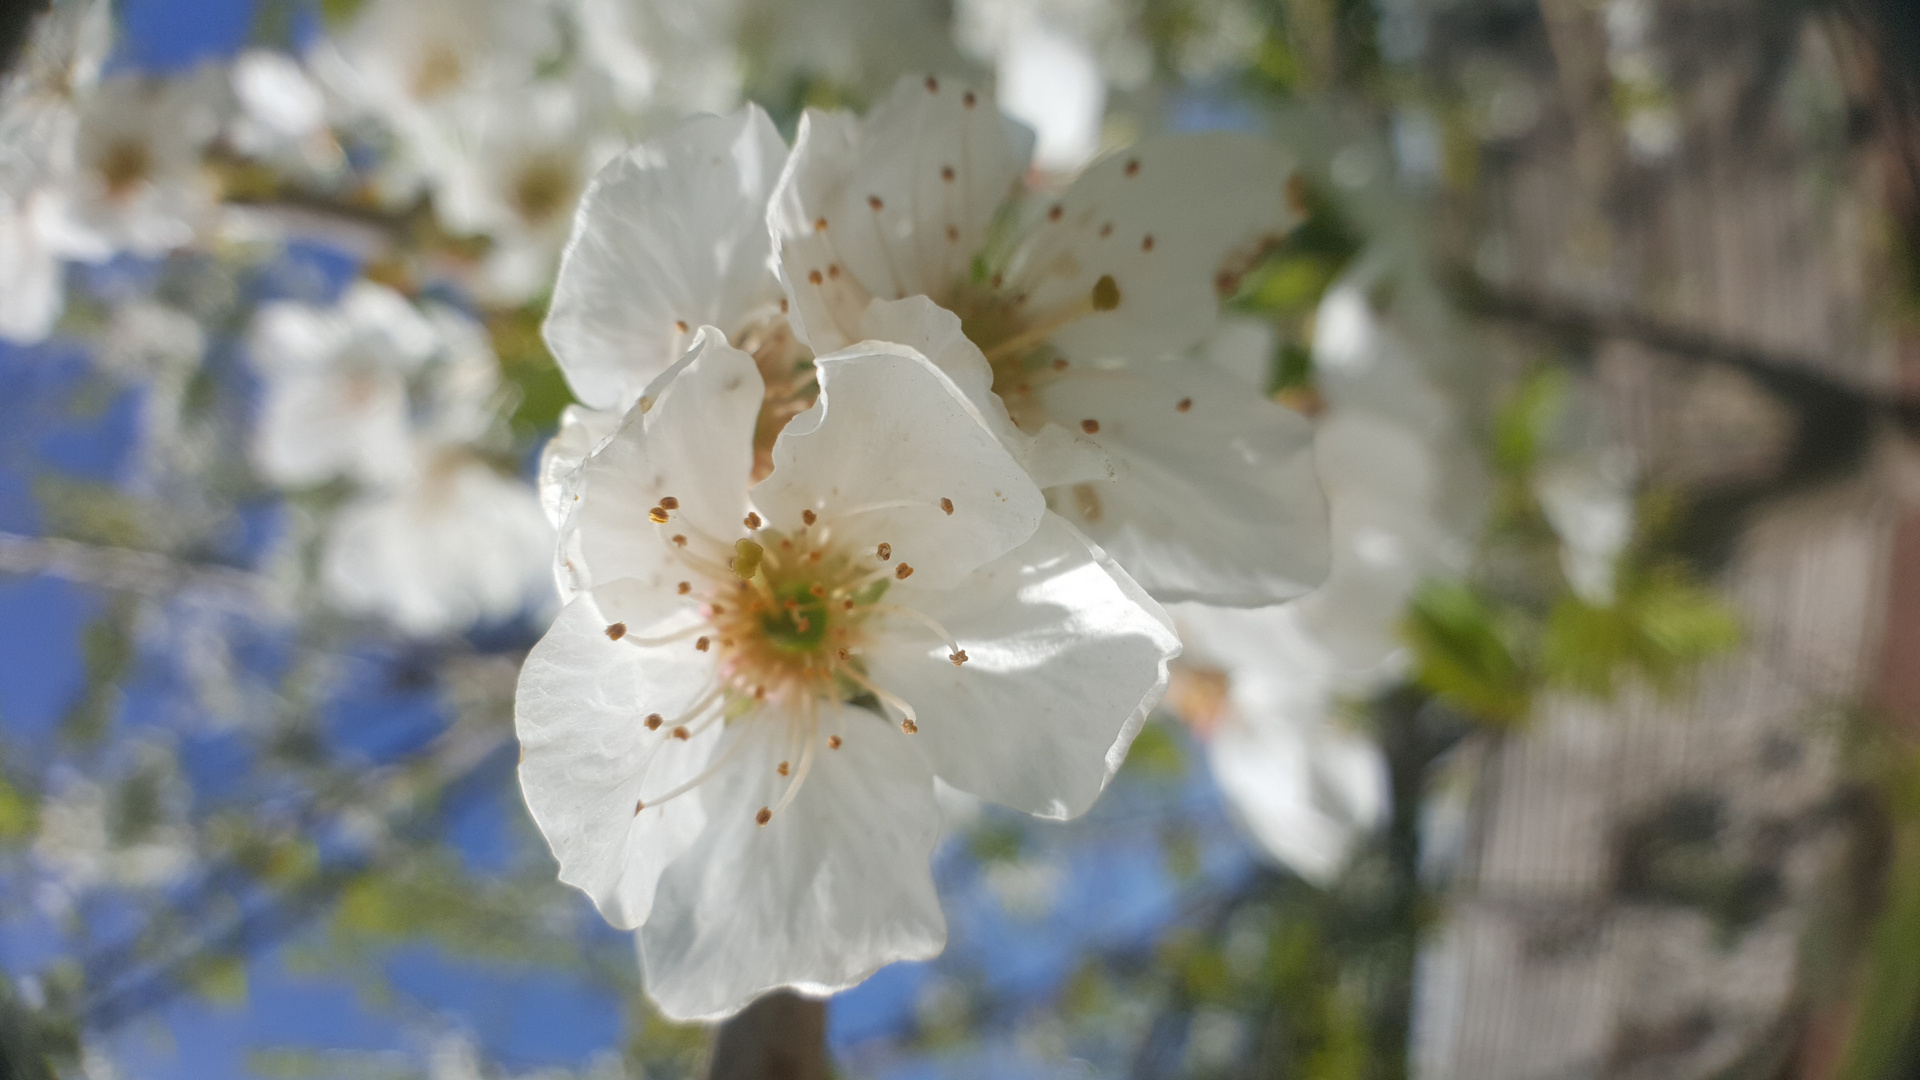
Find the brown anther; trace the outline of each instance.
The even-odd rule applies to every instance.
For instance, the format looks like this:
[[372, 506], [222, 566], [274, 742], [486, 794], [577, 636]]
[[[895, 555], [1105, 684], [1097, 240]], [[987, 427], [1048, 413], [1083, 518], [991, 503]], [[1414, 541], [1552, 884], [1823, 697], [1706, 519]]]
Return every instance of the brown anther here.
[[1143, 238], [1140, 249], [1144, 252], [1151, 252], [1154, 248], [1154, 238], [1151, 234], [1147, 234]]
[[677, 546], [684, 547], [687, 545], [687, 538], [681, 534], [676, 534], [671, 537], [671, 541]]
[[746, 527], [755, 530], [759, 529], [762, 525], [762, 520], [756, 512], [750, 511], [743, 520]]
[[826, 594], [826, 587], [822, 584], [817, 582], [809, 586], [809, 594], [817, 598], [823, 598]]
[[1136, 175], [1140, 169], [1140, 162], [1138, 158], [1130, 158], [1124, 166], [1124, 175], [1130, 177]]
[[615, 622], [607, 627], [605, 632], [610, 640], [617, 641], [624, 637], [627, 631], [627, 628], [624, 622]]
[[649, 509], [649, 517], [651, 521], [657, 524], [665, 524], [669, 519], [669, 515], [667, 509], [657, 506]]
[[837, 650], [836, 656], [839, 661], [846, 662], [850, 660], [850, 651], [844, 647]]
[[1064, 213], [1063, 205], [1055, 204], [1049, 210], [1047, 216], [1049, 221], [1056, 222], [1060, 220]]
[[903, 718], [901, 725], [901, 730], [907, 734], [914, 734], [918, 732], [918, 727], [915, 721], [910, 718]]
[[807, 509], [802, 511], [802, 520], [805, 525], [810, 526], [816, 523], [817, 519], [817, 514], [812, 509]]
[[1311, 190], [1307, 181], [1301, 174], [1296, 173], [1288, 177], [1285, 188], [1285, 192], [1290, 208], [1305, 217], [1311, 210]]
[[688, 323], [683, 320], [676, 320], [675, 325], [677, 331], [683, 334], [688, 332], [690, 328]]
[[903, 580], [910, 576], [913, 572], [913, 568], [909, 564], [903, 563], [896, 568], [895, 573], [896, 579]]
[[941, 177], [943, 181], [950, 182], [954, 181], [956, 175], [954, 169], [950, 166], [943, 166], [941, 170]]
[[1240, 283], [1240, 276], [1230, 271], [1223, 270], [1216, 274], [1214, 285], [1217, 294], [1221, 297], [1229, 297], [1238, 291]]
[[660, 499], [658, 503], [662, 508], [669, 510], [674, 510], [679, 508], [679, 503], [676, 497], [666, 496]]
[[697, 640], [695, 644], [697, 651], [705, 652], [709, 650], [711, 642], [709, 638], [705, 636], [701, 636]]
[[926, 89], [930, 92], [938, 92], [938, 81], [936, 77], [929, 75], [925, 81]]
[[939, 501], [940, 507], [946, 515], [951, 516], [955, 510], [951, 499], [943, 496]]
[[830, 264], [827, 272], [829, 277], [836, 279], [840, 276], [841, 270], [838, 264]]
[[975, 106], [977, 99], [973, 91], [967, 91], [963, 96], [963, 105], [967, 108], [971, 108]]
[[635, 816], [637, 816], [644, 810], [645, 806], [644, 800], [636, 800], [634, 811]]
[[855, 606], [855, 601], [850, 598], [843, 600], [843, 610], [852, 611]]
[[719, 604], [710, 604], [709, 608], [712, 614], [717, 616], [723, 614], [725, 609]]
[[951, 225], [946, 226], [946, 234], [948, 242], [958, 242], [960, 236], [960, 232], [957, 226]]
[[824, 552], [820, 550], [810, 551], [807, 557], [810, 563], [818, 563], [823, 560]]
[[883, 561], [891, 559], [892, 549], [890, 543], [886, 542], [882, 542], [878, 544], [876, 551], [876, 556]]
[[1091, 435], [1098, 433], [1100, 429], [1100, 423], [1095, 419], [1084, 419], [1080, 422], [1080, 426], [1084, 433]]
[[997, 272], [990, 277], [990, 288], [998, 290], [1001, 287], [1003, 279], [1002, 275]]
[[829, 736], [828, 743], [829, 749], [836, 750], [842, 746], [842, 739], [839, 735]]
[[794, 545], [790, 538], [782, 538], [779, 547], [785, 551], [793, 551]]
[[1099, 236], [1104, 239], [1110, 236], [1113, 230], [1113, 223], [1110, 221], [1103, 224], [1099, 231]]
[[1062, 356], [1053, 360], [1051, 365], [1053, 370], [1058, 371], [1065, 371], [1069, 366], [1069, 361]]
[[810, 283], [817, 286], [823, 283], [823, 276], [818, 269], [809, 271], [808, 275], [808, 279]]
[[868, 203], [871, 209], [876, 212], [882, 210], [884, 206], [882, 198], [877, 195], [870, 195], [868, 199]]
[[1090, 301], [1095, 311], [1111, 311], [1118, 307], [1121, 301], [1121, 293], [1113, 276], [1109, 274], [1100, 276], [1090, 291]]
[[765, 826], [771, 819], [772, 814], [769, 808], [763, 806], [757, 813], [755, 817], [756, 824], [760, 826]]
[[823, 232], [827, 230], [828, 226], [828, 221], [826, 217], [822, 216], [815, 219], [813, 227], [816, 232]]
[[664, 724], [664, 717], [658, 713], [652, 713], [647, 716], [644, 721], [645, 725], [648, 730], [657, 730]]
[[684, 741], [690, 739], [690, 733], [688, 728], [684, 726], [677, 726], [671, 730], [671, 737], [677, 740]]
[[790, 769], [790, 764], [786, 761], [782, 761], [777, 766], [776, 770], [777, 774], [783, 777], [789, 775]]
[[756, 700], [764, 700], [766, 696], [766, 689], [762, 686], [755, 686], [752, 691], [752, 697]]
[[680, 595], [688, 595], [691, 591], [691, 583], [686, 581], [682, 581], [678, 583], [677, 590]]
[[960, 667], [969, 659], [968, 655], [964, 649], [957, 649], [949, 655], [949, 659], [955, 667]]
[[1191, 397], [1181, 399], [1176, 406], [1177, 412], [1185, 413], [1191, 410], [1193, 403]]
[[789, 301], [784, 297], [779, 300], [779, 309], [783, 315], [789, 312]]

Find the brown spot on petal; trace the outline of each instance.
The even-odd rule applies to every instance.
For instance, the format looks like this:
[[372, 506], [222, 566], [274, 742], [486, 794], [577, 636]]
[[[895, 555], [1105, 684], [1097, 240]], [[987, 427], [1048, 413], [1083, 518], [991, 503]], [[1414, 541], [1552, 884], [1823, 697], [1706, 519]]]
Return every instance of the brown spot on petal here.
[[930, 92], [938, 93], [938, 81], [936, 77], [929, 75], [925, 81], [925, 87]]
[[1176, 406], [1176, 410], [1181, 413], [1185, 413], [1191, 410], [1193, 403], [1191, 397], [1181, 399]]
[[951, 166], [943, 166], [941, 170], [941, 177], [943, 181], [949, 182], [953, 182], [956, 176], [955, 171]]
[[963, 95], [963, 105], [967, 108], [973, 108], [977, 102], [976, 95], [970, 90]]
[[1143, 238], [1140, 249], [1144, 252], [1151, 252], [1154, 248], [1154, 238], [1151, 234], [1147, 234]]

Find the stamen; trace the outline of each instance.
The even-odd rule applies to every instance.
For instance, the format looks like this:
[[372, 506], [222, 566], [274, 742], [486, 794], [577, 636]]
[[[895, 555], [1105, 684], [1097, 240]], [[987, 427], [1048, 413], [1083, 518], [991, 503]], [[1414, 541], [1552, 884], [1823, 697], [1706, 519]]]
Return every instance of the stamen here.
[[659, 729], [664, 724], [664, 717], [659, 713], [651, 713], [645, 718], [644, 725], [650, 731]]
[[946, 515], [951, 516], [954, 511], [954, 506], [952, 500], [946, 497], [942, 497], [939, 501], [940, 508]]
[[[691, 790], [712, 777], [748, 742], [748, 730], [743, 724], [732, 743], [702, 771], [694, 777], [670, 790], [666, 794], [650, 799], [639, 800], [636, 804], [636, 814], [639, 808], [659, 806]], [[743, 719], [749, 724], [757, 717], [757, 713], [751, 713]]]
[[664, 508], [657, 506], [649, 510], [649, 517], [652, 522], [656, 524], [665, 524], [669, 519], [669, 514]]
[[746, 527], [752, 530], [759, 530], [762, 526], [762, 520], [757, 513], [750, 511], [743, 520]]
[[1103, 275], [1096, 282], [1085, 299], [1078, 303], [1069, 305], [985, 352], [987, 359], [993, 363], [1021, 355], [1044, 342], [1060, 329], [1089, 314], [1114, 310], [1121, 303], [1121, 293], [1112, 275]]
[[[793, 800], [809, 775], [815, 755], [818, 738], [817, 731], [809, 731], [805, 743], [799, 764], [784, 793], [768, 814], [769, 818], [783, 811]], [[815, 722], [810, 716], [807, 723], [812, 726]], [[781, 772], [785, 774], [784, 762]]]
[[940, 623], [925, 613], [909, 606], [891, 603], [878, 603], [871, 606], [873, 612], [902, 615], [917, 620], [931, 630], [954, 652], [959, 652], [960, 648], [955, 637]]
[[970, 658], [964, 649], [957, 649], [947, 657], [957, 667], [961, 667]]
[[913, 567], [903, 562], [895, 569], [895, 575], [896, 579], [903, 580], [909, 577], [914, 571]]
[[[631, 639], [634, 644], [644, 647], [654, 647], [673, 643], [696, 635], [708, 629], [708, 623], [704, 620], [669, 634], [651, 638], [635, 637]], [[611, 636], [611, 627], [608, 634]]]
[[622, 622], [616, 622], [606, 627], [606, 634], [611, 641], [618, 641], [625, 636], [627, 630], [626, 625]]
[[829, 749], [836, 750], [841, 748], [843, 741], [841, 737], [837, 735], [833, 735], [828, 738], [828, 745]]
[[658, 505], [667, 510], [674, 510], [679, 508], [679, 502], [676, 497], [666, 496], [659, 500]]
[[817, 521], [817, 514], [811, 509], [805, 509], [802, 513], [802, 517], [803, 523], [807, 526], [813, 526]]
[[763, 806], [757, 813], [755, 817], [756, 824], [760, 826], [764, 826], [771, 820], [772, 814], [769, 808]]
[[890, 560], [892, 552], [891, 544], [887, 542], [882, 542], [878, 544], [876, 551], [876, 556], [883, 561]]
[[855, 669], [847, 668], [843, 672], [851, 680], [874, 695], [885, 706], [891, 706], [903, 716], [901, 727], [905, 733], [912, 734], [918, 732], [917, 714], [911, 705], [898, 696], [881, 688]]

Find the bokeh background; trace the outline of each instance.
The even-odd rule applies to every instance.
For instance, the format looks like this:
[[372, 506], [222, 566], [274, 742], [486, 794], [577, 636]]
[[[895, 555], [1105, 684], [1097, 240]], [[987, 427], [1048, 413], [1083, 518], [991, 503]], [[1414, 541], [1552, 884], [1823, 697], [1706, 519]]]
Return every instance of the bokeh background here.
[[[6, 8], [12, 59], [0, 135], [0, 1076], [139, 1080], [330, 1077], [472, 1080], [761, 1075], [919, 1078], [1889, 1078], [1920, 1075], [1920, 370], [1920, 16], [1894, 0], [553, 0], [67, 0]], [[568, 394], [538, 334], [571, 206], [594, 166], [687, 115], [759, 101], [789, 136], [804, 106], [864, 108], [907, 72], [974, 82], [1040, 134], [1035, 187], [1155, 132], [1264, 131], [1294, 153], [1306, 223], [1226, 292], [1258, 388], [1349, 436], [1323, 469], [1347, 557], [1341, 583], [1275, 629], [1244, 625], [1195, 657], [1092, 814], [1063, 825], [958, 803], [934, 868], [953, 934], [941, 958], [890, 967], [818, 1010], [761, 1010], [718, 1036], [761, 1066], [728, 1065], [711, 1030], [666, 1023], [641, 996], [632, 946], [556, 876], [515, 786], [511, 702], [517, 664], [552, 613], [531, 476]], [[1260, 677], [1283, 728], [1271, 786], [1305, 793], [1267, 819], [1215, 769], [1226, 679]], [[403, 380], [300, 384], [263, 311], [350, 357], [424, 339]], [[379, 395], [398, 395], [398, 449], [420, 475], [289, 459], [277, 439], [359, 442]], [[1386, 800], [1343, 816], [1309, 765], [1329, 731], [1375, 748]]]

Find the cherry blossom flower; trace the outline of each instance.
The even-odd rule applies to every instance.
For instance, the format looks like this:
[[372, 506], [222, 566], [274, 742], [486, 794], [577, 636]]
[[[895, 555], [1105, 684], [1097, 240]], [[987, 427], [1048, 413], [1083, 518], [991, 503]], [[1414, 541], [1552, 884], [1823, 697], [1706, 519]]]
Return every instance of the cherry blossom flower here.
[[1340, 696], [1357, 688], [1352, 680], [1343, 680], [1338, 660], [1303, 627], [1296, 608], [1286, 605], [1241, 610], [1182, 603], [1171, 609], [1186, 649], [1176, 667], [1168, 702], [1204, 739], [1212, 772], [1236, 818], [1266, 853], [1311, 882], [1326, 883], [1343, 867], [1357, 842], [1383, 821], [1389, 804], [1385, 762], [1375, 742], [1340, 717]]
[[965, 88], [930, 77], [908, 80], [863, 120], [844, 113], [808, 111], [771, 211], [792, 317], [803, 340], [822, 351], [872, 336], [877, 304], [922, 294], [956, 314], [968, 345], [945, 351], [942, 362], [983, 413], [1004, 411], [1016, 428], [1055, 447], [1083, 437], [1107, 462], [1090, 474], [1084, 452], [1069, 463], [1044, 457], [1026, 462], [1055, 509], [1072, 520], [1158, 598], [1237, 605], [1269, 603], [1297, 596], [1321, 578], [1326, 560], [1324, 505], [1311, 470], [1310, 427], [1299, 416], [1225, 381], [1212, 366], [1183, 359], [1216, 324], [1219, 294], [1233, 289], [1238, 269], [1292, 224], [1286, 155], [1263, 139], [1220, 133], [1165, 138], [1104, 158], [1058, 195], [1025, 195], [1019, 186], [1032, 138]]
[[1162, 688], [1178, 644], [1163, 611], [1057, 515], [951, 382], [910, 348], [871, 342], [819, 359], [820, 398], [774, 442], [772, 475], [750, 487], [763, 389], [755, 361], [710, 325], [579, 468], [565, 501], [563, 585], [570, 601], [524, 665], [516, 701], [523, 792], [569, 883], [584, 890], [613, 924], [637, 928], [647, 990], [670, 1017], [722, 1017], [777, 985], [822, 995], [854, 984], [887, 962], [937, 954], [946, 933], [927, 863], [941, 826], [934, 780], [1048, 818], [1081, 813], [1105, 786]]
[[210, 223], [216, 207], [216, 192], [202, 165], [202, 152], [220, 129], [225, 80], [210, 66], [186, 77], [162, 78], [131, 74], [103, 78], [80, 102], [73, 179], [61, 187], [62, 207], [69, 232], [97, 243], [101, 256], [115, 250], [153, 256], [190, 242]]

